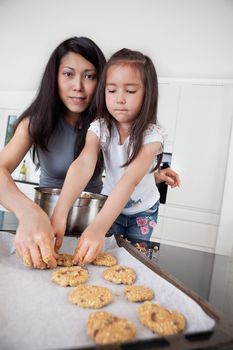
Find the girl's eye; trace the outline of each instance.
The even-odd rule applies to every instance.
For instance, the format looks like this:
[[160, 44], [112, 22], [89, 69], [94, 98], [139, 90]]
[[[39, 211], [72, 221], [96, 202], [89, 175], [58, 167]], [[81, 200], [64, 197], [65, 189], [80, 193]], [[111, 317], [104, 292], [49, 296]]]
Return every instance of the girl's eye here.
[[110, 90], [107, 90], [108, 93], [115, 93], [117, 91], [113, 89]]
[[127, 90], [128, 93], [132, 94], [136, 93], [136, 90]]

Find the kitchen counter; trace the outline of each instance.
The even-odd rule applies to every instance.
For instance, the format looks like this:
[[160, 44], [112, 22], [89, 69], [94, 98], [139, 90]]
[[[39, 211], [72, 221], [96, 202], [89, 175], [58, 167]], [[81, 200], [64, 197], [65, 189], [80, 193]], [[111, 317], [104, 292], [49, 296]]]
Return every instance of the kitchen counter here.
[[[179, 281], [206, 300], [212, 305], [232, 323], [233, 321], [233, 257], [224, 256], [200, 251], [172, 246], [161, 243], [157, 245], [159, 248], [157, 251], [153, 250], [151, 258], [153, 262], [163, 270], [174, 276]], [[0, 211], [0, 230], [5, 231], [14, 232], [17, 225], [17, 221], [13, 214]], [[233, 343], [227, 347], [210, 348], [213, 349], [233, 349]]]
[[225, 256], [189, 249], [163, 244], [161, 244], [158, 252], [153, 252], [153, 260], [158, 266], [167, 271], [192, 290], [194, 291], [223, 313], [233, 322], [233, 256]]

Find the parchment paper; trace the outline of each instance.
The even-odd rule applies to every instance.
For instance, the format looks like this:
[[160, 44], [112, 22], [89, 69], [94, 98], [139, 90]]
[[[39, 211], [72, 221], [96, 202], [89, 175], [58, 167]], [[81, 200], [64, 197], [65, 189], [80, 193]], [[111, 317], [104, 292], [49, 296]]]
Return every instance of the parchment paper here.
[[[94, 345], [93, 341], [86, 335], [86, 324], [89, 314], [98, 310], [88, 309], [83, 309], [68, 302], [68, 295], [74, 287], [62, 287], [50, 281], [52, 270], [34, 270], [26, 268], [22, 265], [21, 260], [16, 256], [14, 246], [14, 236], [8, 233], [0, 232], [0, 348], [4, 350], [9, 349], [13, 350], [38, 349], [54, 349], [74, 347], [82, 347]], [[163, 306], [183, 313], [187, 320], [186, 333], [209, 330], [214, 327], [215, 321], [206, 314], [195, 301], [134, 258], [123, 248], [118, 247], [114, 238], [106, 238], [105, 250], [113, 253], [117, 258], [119, 264], [134, 268], [138, 274], [135, 284], [147, 286], [153, 289], [155, 296], [154, 302], [158, 302]], [[111, 312], [118, 316], [127, 318], [137, 326], [137, 339], [149, 339], [157, 336], [141, 325], [137, 318], [137, 309], [140, 304], [130, 302], [125, 299], [123, 294], [124, 286], [105, 281], [101, 276], [104, 267], [88, 265], [89, 277], [88, 283], [110, 287], [114, 294], [114, 302], [100, 310]], [[61, 251], [72, 254], [77, 243], [77, 238], [66, 237]]]

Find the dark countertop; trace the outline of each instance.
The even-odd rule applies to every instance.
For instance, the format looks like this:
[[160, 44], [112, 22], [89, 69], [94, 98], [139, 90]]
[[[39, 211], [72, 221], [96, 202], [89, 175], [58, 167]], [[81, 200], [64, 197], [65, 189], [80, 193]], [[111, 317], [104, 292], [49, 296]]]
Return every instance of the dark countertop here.
[[192, 290], [194, 291], [227, 316], [231, 320], [233, 321], [233, 256], [226, 256], [173, 246], [162, 244], [161, 243], [159, 251], [153, 253], [153, 260], [163, 269], [167, 271]]
[[[150, 250], [152, 257], [152, 261], [163, 270], [174, 276], [179, 281], [206, 300], [212, 305], [231, 322], [233, 322], [233, 257], [224, 256], [195, 250], [178, 247], [160, 243], [158, 251]], [[16, 229], [17, 221], [14, 215], [6, 212], [0, 211], [0, 231], [13, 231]], [[233, 344], [227, 346], [211, 348], [224, 350], [229, 349], [233, 349]]]

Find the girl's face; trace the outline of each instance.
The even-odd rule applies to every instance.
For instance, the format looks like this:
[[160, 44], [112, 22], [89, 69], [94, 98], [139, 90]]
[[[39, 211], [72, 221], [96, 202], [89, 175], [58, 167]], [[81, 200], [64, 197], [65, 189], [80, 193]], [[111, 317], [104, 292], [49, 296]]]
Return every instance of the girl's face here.
[[142, 105], [144, 94], [144, 86], [142, 82], [139, 70], [129, 64], [116, 64], [111, 66], [110, 66], [107, 72], [105, 93], [106, 103], [107, 108], [109, 112], [118, 123], [123, 124], [130, 126], [140, 111]]
[[60, 97], [66, 108], [65, 118], [74, 124], [81, 112], [85, 111], [90, 104], [95, 90], [97, 81], [96, 76], [96, 70], [93, 64], [80, 55], [72, 52], [70, 52], [65, 55], [61, 59], [58, 71], [58, 92]]

